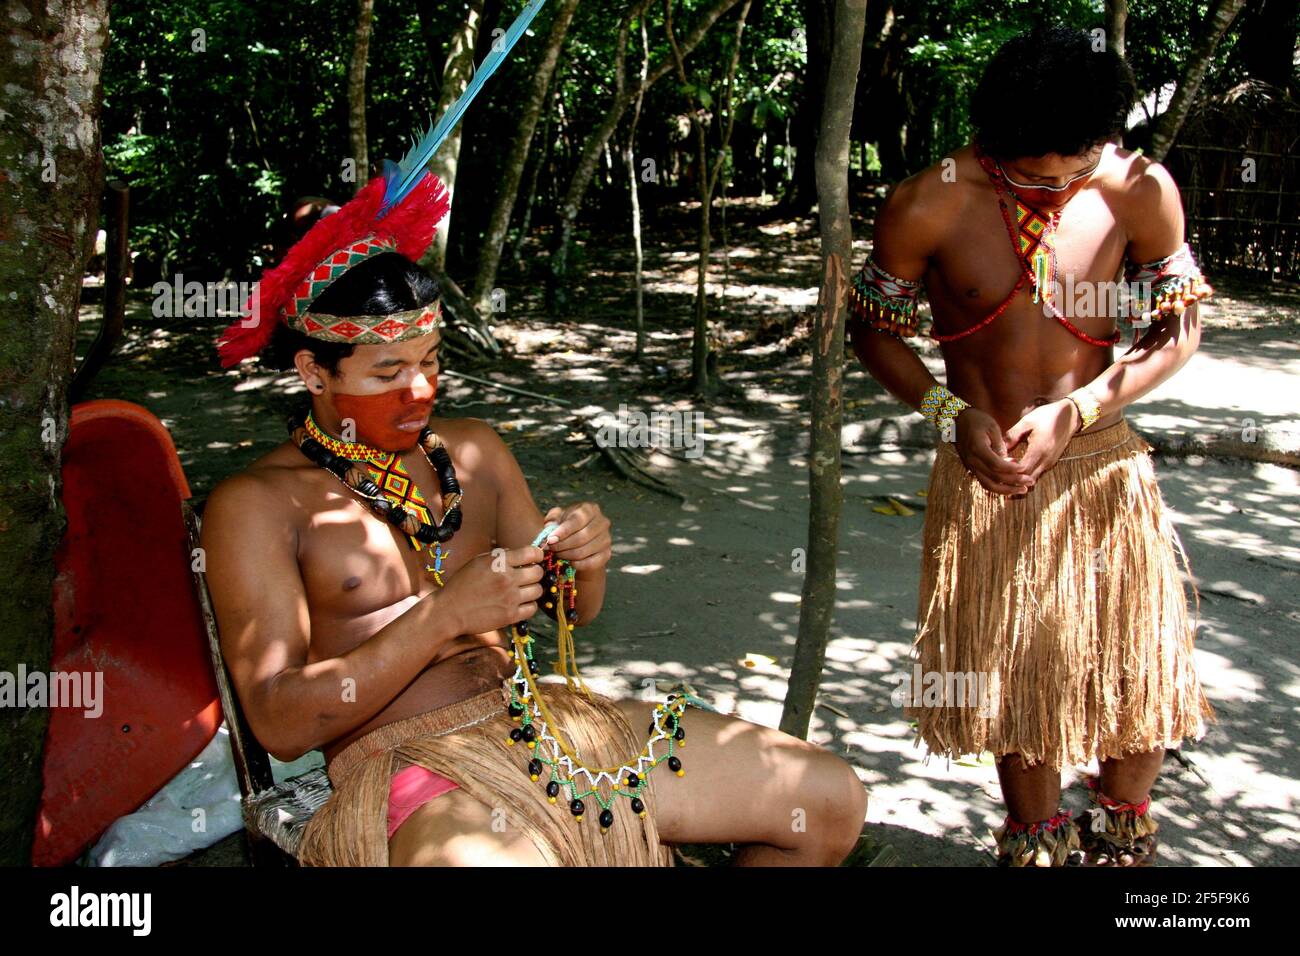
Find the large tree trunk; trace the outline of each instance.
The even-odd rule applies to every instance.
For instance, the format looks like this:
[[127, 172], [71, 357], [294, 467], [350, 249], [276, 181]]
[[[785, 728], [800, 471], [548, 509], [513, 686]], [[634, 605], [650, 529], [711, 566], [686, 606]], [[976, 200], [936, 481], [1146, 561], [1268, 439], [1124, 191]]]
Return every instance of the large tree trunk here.
[[477, 307], [483, 314], [491, 310], [491, 295], [496, 283], [502, 252], [533, 138], [559, 57], [579, 0], [563, 0], [556, 11], [546, 45], [534, 70], [512, 143], [495, 189], [495, 200], [486, 231], [479, 249], [477, 273], [474, 287]]
[[[95, 234], [102, 179], [100, 136], [101, 69], [108, 38], [108, 0], [65, 0], [56, 14], [47, 11], [47, 4], [30, 0], [8, 4], [0, 37], [6, 52], [0, 63], [4, 123], [0, 123], [0, 269], [6, 294], [0, 295], [0, 451], [6, 463], [0, 479], [0, 670], [13, 674], [21, 663], [31, 672], [48, 672], [51, 657], [53, 556], [63, 533], [64, 517], [61, 505], [61, 449], [67, 433], [67, 390], [73, 371], [75, 329], [83, 269]], [[0, 715], [0, 866], [28, 865], [36, 811], [42, 787], [42, 753], [49, 713], [43, 708], [4, 707]]]
[[369, 177], [369, 162], [366, 117], [366, 78], [369, 46], [373, 20], [373, 0], [358, 0], [358, 12], [348, 78], [349, 126], [350, 147], [355, 166], [355, 191], [359, 191], [367, 182]]
[[1246, 0], [1216, 0], [1207, 19], [1189, 53], [1180, 81], [1167, 110], [1156, 122], [1147, 154], [1159, 163], [1163, 161], [1177, 136], [1195, 100], [1218, 45], [1245, 4]]
[[[622, 117], [638, 95], [643, 95], [673, 69], [673, 56], [664, 57], [652, 67], [642, 83], [629, 86], [624, 80], [624, 63], [629, 24], [650, 5], [651, 0], [634, 0], [631, 7], [624, 15], [616, 51], [616, 76], [619, 86], [613, 101], [600, 124], [587, 138], [560, 207], [560, 219], [555, 235], [547, 292], [548, 306], [552, 313], [562, 310], [567, 304], [568, 257], [577, 217], [585, 200], [585, 196], [609, 141]], [[699, 16], [691, 31], [679, 41], [680, 55], [687, 59], [719, 18], [741, 0], [714, 0]]]
[[1128, 0], [1105, 0], [1105, 27], [1106, 39], [1109, 47], [1121, 56], [1125, 56], [1125, 40], [1126, 24], [1128, 13]]
[[[464, 18], [451, 38], [438, 101], [434, 114], [435, 120], [445, 114], [465, 90], [473, 75], [475, 51], [486, 0], [469, 0], [465, 8]], [[459, 124], [448, 135], [429, 166], [430, 170], [443, 182], [453, 203], [463, 125]], [[432, 272], [439, 275], [445, 272], [450, 211], [421, 263]]]
[[818, 132], [823, 116], [823, 106], [832, 47], [833, 0], [802, 0], [806, 49], [806, 64], [803, 95], [791, 121], [791, 141], [794, 148], [793, 177], [786, 195], [782, 199], [782, 208], [791, 215], [802, 215], [810, 212], [816, 200], [816, 174], [815, 167]]
[[850, 131], [862, 48], [867, 0], [836, 0], [834, 38], [817, 153], [817, 176], [823, 268], [819, 303], [814, 325], [809, 463], [810, 510], [806, 568], [802, 592], [799, 630], [780, 727], [786, 733], [806, 738], [820, 682], [836, 599], [838, 527], [842, 502], [841, 475], [842, 380], [843, 374], [846, 297], [852, 250], [848, 176]]

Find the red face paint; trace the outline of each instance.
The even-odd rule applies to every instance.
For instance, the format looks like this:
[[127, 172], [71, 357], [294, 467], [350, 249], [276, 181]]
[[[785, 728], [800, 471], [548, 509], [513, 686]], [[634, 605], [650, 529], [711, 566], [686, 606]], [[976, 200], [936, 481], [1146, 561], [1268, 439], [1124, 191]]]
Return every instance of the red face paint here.
[[411, 449], [418, 443], [420, 432], [427, 423], [433, 409], [437, 383], [437, 373], [427, 377], [428, 384], [417, 389], [409, 388], [393, 389], [380, 393], [363, 395], [335, 393], [333, 397], [335, 408], [342, 421], [351, 420], [355, 423], [356, 441], [387, 451], [403, 451]]

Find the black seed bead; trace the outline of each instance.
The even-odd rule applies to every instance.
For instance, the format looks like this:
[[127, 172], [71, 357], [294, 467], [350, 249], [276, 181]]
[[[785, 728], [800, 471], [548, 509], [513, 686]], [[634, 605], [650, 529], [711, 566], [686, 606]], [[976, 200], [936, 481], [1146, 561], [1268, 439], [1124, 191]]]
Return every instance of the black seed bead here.
[[510, 737], [513, 741], [518, 742], [523, 739], [523, 731], [519, 728], [513, 728], [510, 733]]
[[546, 784], [546, 793], [548, 797], [553, 798], [557, 797], [560, 790], [560, 786], [559, 782], [552, 780]]
[[639, 815], [645, 811], [645, 803], [639, 798], [633, 798], [631, 801], [631, 809], [635, 814]]
[[529, 625], [527, 621], [520, 621], [515, 626], [516, 631], [522, 636], [526, 636], [529, 632]]
[[668, 763], [669, 769], [675, 773], [680, 770], [682, 765], [680, 759], [675, 756], [668, 757]]
[[599, 821], [602, 828], [607, 829], [612, 827], [614, 820], [614, 815], [610, 809], [603, 809], [599, 817]]
[[533, 726], [529, 725], [524, 727], [522, 730], [523, 739], [529, 743], [534, 742], [537, 738], [537, 732]]
[[521, 717], [524, 712], [522, 705], [515, 703], [511, 703], [508, 710], [509, 714], [512, 718]]
[[534, 759], [529, 762], [528, 767], [530, 775], [539, 777], [542, 773], [542, 765], [541, 761], [537, 759]]
[[570, 812], [575, 816], [582, 815], [585, 811], [585, 807], [584, 802], [578, 799], [574, 799], [570, 804]]
[[536, 661], [531, 658], [528, 662], [530, 672], [534, 675], [538, 675], [540, 668]]
[[629, 773], [626, 779], [626, 786], [630, 789], [634, 789], [638, 787], [640, 783], [640, 779], [638, 775], [634, 773]]
[[678, 741], [684, 740], [685, 734], [684, 728], [679, 725], [674, 735], [674, 739]]

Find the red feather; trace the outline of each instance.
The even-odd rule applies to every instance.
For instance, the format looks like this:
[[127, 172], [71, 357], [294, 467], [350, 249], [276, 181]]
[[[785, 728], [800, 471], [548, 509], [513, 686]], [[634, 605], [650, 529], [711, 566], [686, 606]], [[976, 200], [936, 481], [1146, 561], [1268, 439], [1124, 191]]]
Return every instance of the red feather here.
[[[432, 242], [439, 223], [449, 210], [449, 199], [445, 186], [429, 172], [401, 203], [380, 220], [376, 218], [384, 197], [386, 182], [382, 177], [374, 179], [336, 213], [321, 219], [289, 251], [281, 263], [265, 272], [258, 283], [258, 294], [246, 302], [240, 319], [227, 328], [218, 341], [218, 350], [223, 367], [229, 367], [262, 351], [269, 343], [285, 307], [290, 303], [299, 284], [322, 262], [338, 251], [369, 235], [390, 236], [396, 241], [398, 252], [412, 261], [418, 261]], [[254, 317], [254, 297], [259, 307]]]

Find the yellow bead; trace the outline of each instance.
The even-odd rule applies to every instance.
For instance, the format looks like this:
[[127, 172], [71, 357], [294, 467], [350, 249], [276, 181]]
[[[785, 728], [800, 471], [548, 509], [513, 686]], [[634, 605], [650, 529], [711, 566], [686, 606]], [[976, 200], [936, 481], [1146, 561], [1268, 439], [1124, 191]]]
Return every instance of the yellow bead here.
[[548, 797], [548, 802], [553, 805], [557, 802], [556, 798], [552, 797]]
[[683, 767], [683, 769], [679, 769], [676, 773], [676, 775], [680, 777], [684, 777], [685, 772]]
[[531, 781], [536, 782], [539, 780], [539, 776], [530, 774], [530, 777]]

